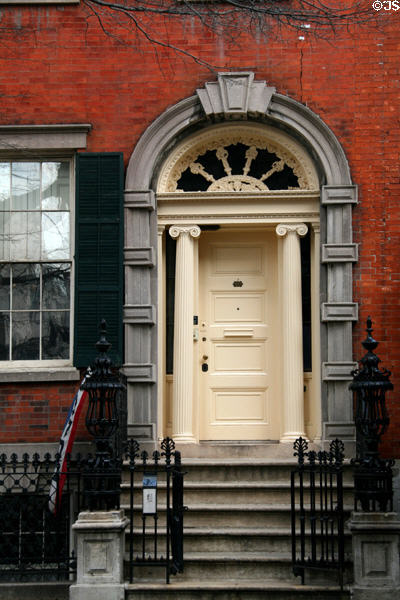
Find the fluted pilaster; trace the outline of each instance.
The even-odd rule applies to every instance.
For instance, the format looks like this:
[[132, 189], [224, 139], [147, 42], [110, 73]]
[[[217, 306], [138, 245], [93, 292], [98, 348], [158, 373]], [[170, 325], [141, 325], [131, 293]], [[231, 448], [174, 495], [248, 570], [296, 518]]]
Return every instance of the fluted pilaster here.
[[185, 226], [174, 225], [168, 230], [171, 237], [177, 239], [176, 254], [175, 295], [174, 330], [174, 368], [173, 391], [173, 436], [175, 441], [186, 442], [196, 442], [193, 433], [193, 329], [194, 297], [194, 238], [200, 237], [200, 229], [197, 225]]
[[165, 269], [163, 247], [163, 238], [165, 229], [165, 225], [158, 225], [157, 248], [157, 266], [158, 288], [158, 375], [158, 389], [157, 412], [158, 416], [157, 423], [157, 438], [162, 438], [164, 434], [165, 388], [164, 378], [165, 368], [165, 354], [164, 350], [165, 336], [165, 279], [164, 275]]
[[283, 432], [281, 438], [281, 442], [291, 442], [300, 436], [305, 437], [304, 426], [304, 397], [302, 331], [301, 263], [300, 236], [306, 235], [308, 228], [304, 223], [286, 223], [277, 225], [276, 230], [277, 235], [282, 237], [283, 246], [282, 253], [283, 260], [282, 271], [282, 333], [283, 355]]
[[311, 327], [312, 335], [312, 353], [314, 401], [312, 406], [312, 410], [315, 426], [314, 443], [320, 442], [322, 438], [321, 390], [321, 371], [320, 367], [321, 363], [320, 340], [320, 308], [319, 304], [320, 278], [320, 223], [312, 225], [313, 236], [311, 237], [314, 250], [311, 256], [311, 290], [312, 306], [311, 310], [312, 318], [312, 323]]

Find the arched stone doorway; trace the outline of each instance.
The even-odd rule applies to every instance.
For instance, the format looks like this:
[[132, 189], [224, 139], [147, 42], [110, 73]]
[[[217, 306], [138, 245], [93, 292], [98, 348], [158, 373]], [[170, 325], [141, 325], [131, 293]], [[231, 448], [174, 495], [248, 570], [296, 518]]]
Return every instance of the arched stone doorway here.
[[[203, 421], [215, 422], [215, 413], [222, 415], [226, 433], [213, 431], [216, 439], [241, 439], [279, 439], [290, 441], [305, 430], [312, 439], [352, 438], [352, 410], [346, 383], [353, 365], [351, 350], [351, 321], [356, 319], [356, 307], [351, 298], [351, 264], [356, 258], [356, 248], [351, 239], [351, 206], [357, 199], [342, 149], [330, 130], [307, 108], [267, 87], [265, 83], [254, 81], [252, 73], [220, 74], [218, 81], [209, 84], [194, 97], [181, 102], [164, 113], [145, 132], [132, 155], [127, 174], [126, 197], [126, 294], [125, 317], [126, 347], [125, 370], [128, 380], [128, 419], [132, 434], [150, 440], [165, 433], [168, 423], [168, 382], [165, 365], [165, 249], [166, 229], [170, 229], [180, 249], [179, 277], [186, 290], [181, 293], [179, 313], [186, 316], [174, 331], [185, 341], [177, 341], [174, 380], [172, 432], [182, 442], [213, 438]], [[210, 254], [228, 257], [234, 247], [234, 242], [246, 250], [251, 264], [257, 256], [273, 257], [275, 305], [269, 323], [260, 321], [275, 337], [254, 335], [254, 319], [242, 320], [231, 336], [236, 321], [219, 323], [228, 332], [209, 349], [200, 343], [209, 341], [211, 328], [218, 329], [218, 323], [210, 324], [207, 296], [224, 293], [225, 303], [238, 304], [230, 290], [210, 290], [210, 274], [201, 264], [210, 264]], [[305, 381], [300, 359], [299, 316], [300, 237], [306, 224], [312, 233], [310, 252], [313, 362], [312, 375]], [[239, 355], [239, 346], [246, 355], [255, 354], [249, 373], [261, 378], [244, 396], [233, 389], [244, 391], [243, 384], [233, 378], [219, 388], [208, 382], [209, 397], [219, 398], [220, 402], [206, 401], [205, 418], [199, 407], [207, 392], [199, 378], [210, 351], [213, 355], [212, 372], [202, 379], [210, 382], [217, 373], [216, 361], [224, 366], [225, 376]], [[272, 428], [245, 429], [240, 417], [247, 423], [269, 421], [264, 415], [279, 414], [279, 405], [283, 405], [282, 415]], [[243, 415], [240, 409], [252, 396], [255, 401], [252, 412]], [[232, 149], [236, 146], [234, 162], [243, 164], [241, 174], [232, 171]], [[261, 304], [274, 297], [265, 284]], [[237, 431], [229, 437], [229, 421], [239, 423]], [[264, 153], [276, 156], [269, 162], [258, 158]], [[231, 348], [231, 360], [224, 356], [220, 348]], [[276, 377], [262, 382], [261, 374], [269, 372]], [[241, 281], [242, 275], [235, 266], [234, 281]], [[256, 351], [257, 344], [264, 347], [264, 358]], [[236, 414], [229, 414], [228, 406], [237, 406]], [[244, 350], [246, 334], [253, 341]], [[282, 186], [282, 172], [286, 173], [287, 186]], [[199, 192], [199, 177], [206, 181]], [[253, 245], [256, 238], [267, 246]], [[253, 317], [256, 312], [253, 288]], [[266, 400], [266, 393], [278, 406]], [[233, 125], [232, 118], [243, 122]], [[200, 320], [200, 308], [206, 318]]]

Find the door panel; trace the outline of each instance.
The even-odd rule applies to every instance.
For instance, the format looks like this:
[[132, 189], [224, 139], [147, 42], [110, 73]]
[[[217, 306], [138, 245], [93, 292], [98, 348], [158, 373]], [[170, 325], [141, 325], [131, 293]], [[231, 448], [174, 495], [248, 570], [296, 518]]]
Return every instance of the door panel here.
[[229, 343], [223, 343], [217, 342], [213, 345], [214, 359], [214, 369], [216, 373], [220, 372], [224, 373], [233, 372], [235, 373], [264, 372], [266, 359], [265, 352], [265, 342], [254, 343], [250, 344], [246, 342], [233, 341]]
[[265, 318], [264, 296], [264, 292], [251, 294], [237, 292], [227, 293], [218, 293], [212, 294], [211, 300], [212, 304], [212, 319], [216, 325], [218, 323], [251, 322], [263, 322]]
[[214, 270], [215, 274], [223, 274], [240, 272], [250, 274], [262, 274], [262, 267], [263, 257], [262, 248], [254, 247], [239, 247], [229, 244], [225, 247], [213, 247], [213, 254]]
[[200, 439], [229, 440], [246, 440], [277, 439], [279, 434], [279, 410], [271, 405], [274, 395], [276, 371], [274, 363], [273, 339], [276, 320], [276, 243], [274, 235], [266, 231], [221, 231], [203, 232], [200, 238], [199, 260], [200, 270], [200, 344], [199, 352], [200, 390]]
[[213, 391], [212, 404], [212, 423], [235, 421], [240, 420], [244, 423], [257, 422], [257, 421], [264, 422], [267, 418], [265, 411], [267, 406], [265, 390], [240, 391], [232, 390], [222, 390]]

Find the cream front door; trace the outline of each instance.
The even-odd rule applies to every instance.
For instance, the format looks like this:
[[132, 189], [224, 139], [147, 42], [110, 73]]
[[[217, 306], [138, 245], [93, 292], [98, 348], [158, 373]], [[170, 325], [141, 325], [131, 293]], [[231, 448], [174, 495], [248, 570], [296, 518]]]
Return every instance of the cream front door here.
[[277, 260], [276, 239], [273, 232], [257, 230], [221, 230], [215, 231], [203, 231], [199, 241], [199, 355], [198, 359], [199, 381], [200, 440], [275, 440], [279, 438], [280, 410], [276, 389], [279, 362], [274, 359], [279, 353], [276, 333], [278, 324], [276, 264]]

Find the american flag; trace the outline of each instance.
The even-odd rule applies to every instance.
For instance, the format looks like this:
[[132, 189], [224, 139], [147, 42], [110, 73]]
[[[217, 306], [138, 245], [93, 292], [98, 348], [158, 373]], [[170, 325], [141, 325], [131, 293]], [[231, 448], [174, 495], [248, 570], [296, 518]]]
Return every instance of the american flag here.
[[90, 372], [88, 372], [82, 381], [80, 387], [73, 400], [68, 413], [60, 439], [58, 452], [59, 457], [50, 486], [48, 506], [51, 513], [56, 514], [58, 508], [61, 500], [63, 489], [67, 475], [66, 468], [67, 457], [71, 452], [75, 437], [80, 415], [85, 399], [87, 395], [87, 391], [81, 389], [83, 384], [90, 376]]

